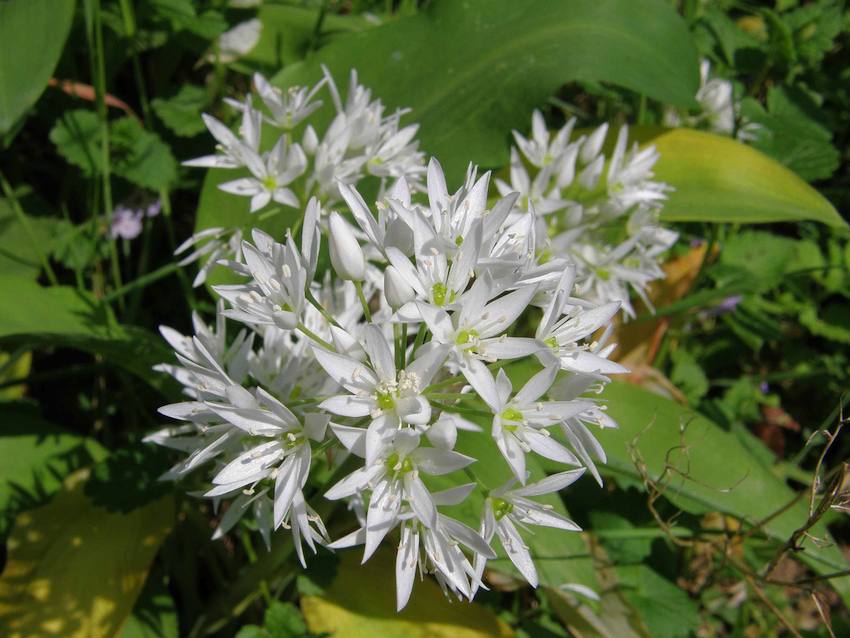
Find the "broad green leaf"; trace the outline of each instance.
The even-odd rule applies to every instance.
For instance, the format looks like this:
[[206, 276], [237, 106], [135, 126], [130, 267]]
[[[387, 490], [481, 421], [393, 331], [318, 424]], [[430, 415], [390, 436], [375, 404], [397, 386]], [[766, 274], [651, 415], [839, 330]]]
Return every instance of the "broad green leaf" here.
[[173, 598], [167, 589], [162, 568], [155, 565], [151, 571], [127, 621], [120, 634], [120, 638], [178, 638], [180, 634], [176, 606]]
[[53, 635], [69, 638], [115, 635], [123, 626], [131, 612], [156, 552], [171, 527], [174, 517], [174, 502], [167, 497], [125, 514], [114, 514], [93, 504], [82, 489], [89, 473], [82, 469], [68, 478], [63, 489], [46, 505], [19, 515], [8, 541], [8, 559], [0, 581], [0, 635], [24, 638]]
[[93, 441], [67, 431], [43, 419], [34, 405], [22, 402], [2, 402], [0, 406], [0, 413], [4, 425], [0, 439], [0, 458], [4, 459], [0, 467], [0, 534], [4, 534], [15, 513], [42, 503], [59, 489], [65, 476], [103, 457], [106, 453], [102, 447]]
[[[650, 478], [658, 480], [668, 462], [674, 464], [681, 473], [671, 473], [664, 494], [685, 510], [696, 512], [715, 511], [733, 515], [751, 526], [765, 521], [761, 528], [768, 537], [784, 543], [808, 518], [807, 503], [799, 499], [775, 517], [766, 520], [793, 501], [796, 494], [748, 449], [734, 433], [726, 431], [707, 419], [671, 401], [629, 384], [614, 381], [604, 391], [609, 414], [620, 423], [619, 429], [599, 431], [598, 438], [608, 454], [607, 471], [632, 480], [641, 478], [630, 450], [632, 445], [638, 452]], [[794, 555], [822, 574], [848, 569], [847, 561], [834, 543], [820, 547], [809, 538], [802, 542], [803, 550]], [[831, 583], [846, 600], [850, 599], [850, 583], [845, 579], [834, 579]], [[821, 537], [828, 535], [822, 521], [811, 530], [813, 535]]]
[[145, 380], [157, 389], [167, 392], [174, 389], [168, 379], [152, 370], [153, 365], [171, 360], [172, 354], [158, 337], [139, 327], [119, 325], [105, 305], [99, 303], [89, 295], [65, 286], [43, 287], [25, 277], [0, 275], [0, 305], [3, 309], [0, 319], [0, 338], [33, 345], [54, 345], [76, 348], [101, 355]]
[[700, 617], [697, 605], [687, 594], [674, 583], [664, 578], [648, 566], [639, 565], [621, 565], [616, 568], [619, 585], [623, 596], [637, 612], [643, 620], [653, 638], [685, 638], [692, 635], [700, 627]]
[[[20, 221], [8, 200], [0, 197], [0, 270], [3, 274], [24, 276], [35, 279], [41, 270], [42, 265], [37, 250], [46, 255], [50, 254], [57, 242], [57, 234], [64, 225], [64, 220], [42, 216], [27, 215], [26, 217], [32, 236]], [[23, 207], [25, 202], [20, 202]]]
[[343, 551], [336, 578], [323, 596], [304, 596], [300, 602], [309, 629], [313, 634], [326, 632], [331, 635], [349, 638], [370, 638], [377, 636], [384, 638], [507, 638], [515, 634], [488, 610], [478, 604], [452, 603], [446, 599], [436, 582], [429, 578], [415, 584], [414, 592], [406, 608], [397, 614], [395, 604], [395, 557], [392, 551], [380, 550], [365, 564], [360, 566], [360, 552]]
[[668, 130], [636, 127], [629, 131], [635, 138], [655, 145], [661, 156], [654, 170], [657, 179], [675, 187], [662, 211], [662, 219], [669, 221], [692, 221], [754, 223], [813, 220], [838, 228], [846, 228], [847, 224], [829, 201], [794, 173], [762, 153], [730, 138], [689, 129]]
[[[256, 46], [241, 58], [240, 62], [256, 65], [276, 72], [284, 66], [301, 60], [312, 46], [325, 44], [336, 35], [373, 27], [374, 23], [361, 15], [352, 14], [340, 15], [328, 12], [319, 24], [320, 9], [264, 3], [260, 7], [257, 17], [262, 24], [260, 39]], [[320, 33], [316, 33], [317, 24], [321, 25]]]
[[326, 64], [342, 88], [346, 86], [349, 69], [357, 69], [360, 78], [389, 108], [411, 107], [411, 120], [421, 123], [419, 134], [424, 150], [440, 159], [451, 182], [459, 183], [469, 162], [489, 167], [507, 164], [509, 130], [527, 128], [532, 110], [542, 105], [562, 84], [578, 81], [600, 81], [620, 85], [657, 100], [687, 107], [695, 106], [694, 96], [698, 87], [697, 54], [685, 24], [668, 3], [660, 0], [572, 0], [568, 2], [557, 0], [480, 0], [465, 2], [447, 0], [430, 3], [422, 12], [360, 33], [341, 36], [302, 63], [290, 65], [274, 81], [283, 86], [312, 83], [321, 78], [320, 64]]
[[15, 123], [38, 99], [56, 68], [70, 30], [75, 6], [75, 0], [5, 0], [0, 3], [0, 133], [8, 131]]

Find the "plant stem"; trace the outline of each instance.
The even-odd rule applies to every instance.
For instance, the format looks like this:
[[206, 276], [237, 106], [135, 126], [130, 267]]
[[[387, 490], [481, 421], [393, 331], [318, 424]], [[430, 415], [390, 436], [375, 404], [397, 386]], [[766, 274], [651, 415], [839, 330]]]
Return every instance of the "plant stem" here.
[[333, 352], [336, 352], [336, 348], [330, 343], [321, 338], [308, 328], [302, 323], [298, 323], [297, 328], [312, 340]]
[[138, 289], [142, 289], [152, 283], [180, 270], [180, 266], [176, 263], [169, 263], [161, 267], [136, 279], [124, 286], [105, 295], [103, 299], [106, 303], [117, 299], [123, 298], [128, 293]]
[[363, 308], [364, 312], [367, 322], [371, 323], [372, 319], [371, 312], [369, 308], [368, 303], [364, 295], [362, 288], [362, 282], [358, 281], [355, 281], [354, 284], [357, 291], [358, 297]]
[[36, 237], [27, 217], [21, 207], [16, 196], [4, 174], [0, 171], [0, 184], [5, 197], [8, 199], [14, 212], [25, 231], [32, 245], [33, 250], [39, 258], [47, 276], [52, 285], [58, 285], [58, 280], [53, 270]]

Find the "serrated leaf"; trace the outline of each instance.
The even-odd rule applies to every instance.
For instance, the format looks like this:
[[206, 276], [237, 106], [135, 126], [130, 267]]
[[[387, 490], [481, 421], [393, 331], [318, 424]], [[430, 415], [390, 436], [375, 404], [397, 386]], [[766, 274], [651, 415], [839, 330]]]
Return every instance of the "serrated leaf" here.
[[210, 97], [206, 89], [197, 85], [186, 84], [174, 95], [168, 98], [159, 98], [152, 100], [151, 104], [158, 117], [177, 135], [185, 137], [195, 136], [206, 129], [200, 114], [210, 102]]
[[87, 638], [91, 636], [112, 636], [123, 626], [145, 581], [151, 562], [174, 520], [174, 501], [165, 499], [153, 502], [128, 514], [113, 514], [92, 504], [84, 493], [83, 486], [88, 474], [82, 470], [67, 478], [63, 489], [46, 505], [19, 515], [8, 541], [8, 559], [0, 581], [0, 635], [27, 638], [51, 634], [71, 638]]
[[662, 211], [662, 219], [669, 221], [688, 221], [754, 223], [812, 220], [837, 228], [847, 228], [847, 223], [827, 199], [790, 170], [757, 150], [726, 137], [689, 129], [661, 129], [649, 127], [632, 127], [629, 134], [643, 143], [653, 143], [661, 155], [654, 169], [657, 179], [675, 187]]
[[832, 133], [819, 123], [823, 115], [811, 99], [801, 91], [792, 87], [780, 86], [769, 88], [766, 111], [756, 100], [749, 98], [742, 102], [742, 113], [746, 118], [761, 127], [754, 131], [754, 139], [751, 145], [772, 157], [808, 181], [829, 178], [839, 165], [839, 153], [831, 143]]
[[[109, 122], [109, 134], [111, 171], [140, 186], [156, 191], [167, 188], [177, 179], [177, 163], [168, 146], [154, 133], [146, 130], [134, 117], [123, 117]], [[102, 135], [100, 120], [94, 112], [82, 109], [65, 112], [50, 131], [50, 139], [56, 146], [58, 151], [68, 162], [81, 168], [88, 178], [102, 173], [103, 167], [101, 143]]]
[[417, 584], [416, 590], [409, 603], [401, 612], [395, 612], [394, 554], [382, 548], [366, 564], [360, 565], [359, 552], [348, 551], [340, 553], [341, 562], [337, 577], [323, 596], [304, 596], [300, 601], [309, 630], [313, 633], [327, 633], [348, 638], [452, 638], [477, 638], [494, 637], [507, 638], [514, 635], [510, 629], [486, 608], [474, 603], [452, 603], [445, 597], [437, 584], [429, 578]]
[[79, 167], [88, 178], [102, 173], [102, 163], [99, 146], [100, 142], [100, 122], [97, 114], [90, 110], [82, 109], [65, 111], [54, 125], [49, 134], [50, 139], [57, 148], [57, 150], [69, 163]]
[[74, 0], [57, 1], [53, 0], [4, 0], [0, 5], [0, 134], [9, 131], [13, 126], [37, 100], [45, 88], [59, 60], [71, 27], [75, 6]]
[[139, 121], [130, 117], [125, 117], [110, 123], [110, 132], [111, 154], [114, 172], [137, 185], [156, 191], [166, 189], [177, 180], [177, 163], [168, 146], [155, 133], [145, 130]]

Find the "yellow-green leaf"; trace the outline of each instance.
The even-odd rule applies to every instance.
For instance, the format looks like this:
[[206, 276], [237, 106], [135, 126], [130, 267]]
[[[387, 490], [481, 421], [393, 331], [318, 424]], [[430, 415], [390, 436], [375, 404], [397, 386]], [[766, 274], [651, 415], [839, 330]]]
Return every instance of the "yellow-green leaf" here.
[[401, 613], [396, 613], [394, 553], [387, 550], [377, 552], [364, 566], [359, 564], [360, 552], [350, 551], [342, 553], [336, 577], [323, 596], [306, 596], [302, 598], [302, 609], [310, 632], [349, 638], [491, 638], [508, 638], [514, 635], [510, 628], [488, 610], [476, 603], [449, 602], [434, 581], [429, 578], [415, 584], [413, 594], [407, 607]]
[[847, 227], [847, 223], [826, 198], [794, 173], [765, 154], [730, 138], [690, 129], [665, 129], [637, 127], [629, 132], [638, 140], [655, 145], [661, 156], [655, 167], [656, 177], [675, 188], [662, 212], [662, 218], [668, 221], [690, 221], [756, 223], [809, 220], [818, 221], [833, 227]]
[[10, 638], [57, 636], [64, 638], [110, 638], [117, 634], [131, 613], [135, 601], [144, 583], [152, 561], [174, 518], [174, 504], [171, 498], [157, 500], [126, 514], [113, 513], [94, 505], [82, 490], [89, 471], [81, 470], [68, 478], [63, 489], [46, 505], [19, 515], [7, 544], [8, 560], [0, 581], [0, 635]]

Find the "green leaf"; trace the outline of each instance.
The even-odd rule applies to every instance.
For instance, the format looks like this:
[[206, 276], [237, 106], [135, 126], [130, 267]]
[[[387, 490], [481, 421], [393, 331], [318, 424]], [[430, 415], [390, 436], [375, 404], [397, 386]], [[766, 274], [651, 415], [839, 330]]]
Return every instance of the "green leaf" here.
[[681, 390], [692, 406], [697, 405], [702, 397], [708, 392], [709, 382], [702, 368], [692, 354], [684, 348], [679, 348], [672, 353], [671, 357], [673, 364], [670, 379], [674, 386]]
[[177, 163], [168, 146], [156, 134], [146, 130], [137, 119], [129, 117], [125, 117], [110, 123], [110, 136], [112, 167], [114, 172], [137, 185], [156, 191], [167, 188], [177, 180]]
[[46, 86], [59, 60], [71, 27], [75, 4], [74, 0], [4, 0], [0, 5], [0, 134], [10, 130], [19, 118], [36, 102]]
[[178, 638], [180, 634], [176, 605], [165, 584], [162, 570], [155, 565], [151, 572], [121, 633], [119, 638]]
[[367, 31], [339, 37], [303, 63], [291, 65], [274, 79], [281, 86], [312, 83], [321, 76], [320, 63], [326, 64], [340, 85], [345, 87], [349, 70], [356, 68], [362, 81], [390, 108], [412, 107], [411, 120], [421, 123], [419, 135], [424, 150], [440, 159], [451, 181], [460, 182], [469, 161], [486, 167], [507, 164], [509, 130], [527, 127], [533, 109], [542, 105], [562, 84], [578, 81], [607, 82], [631, 89], [654, 99], [686, 107], [695, 106], [694, 96], [698, 87], [697, 54], [685, 24], [667, 2], [622, 0], [535, 0], [518, 3], [512, 0], [479, 0], [470, 2], [436, 1], [413, 17], [402, 18]]
[[[652, 480], [658, 480], [668, 462], [674, 464], [681, 473], [668, 474], [665, 496], [684, 509], [695, 512], [716, 511], [732, 515], [749, 525], [764, 524], [760, 527], [768, 537], [784, 543], [808, 518], [807, 503], [798, 500], [774, 517], [766, 520], [793, 501], [796, 494], [745, 446], [735, 434], [725, 431], [709, 420], [677, 404], [638, 387], [615, 381], [604, 392], [609, 414], [620, 424], [619, 429], [599, 431], [598, 438], [608, 454], [607, 471], [630, 480], [641, 479], [629, 447], [634, 446]], [[820, 546], [807, 537], [802, 543], [803, 549], [794, 555], [821, 574], [844, 570], [849, 567], [839, 547], [833, 543]], [[850, 600], [850, 583], [845, 579], [835, 579], [830, 582], [846, 600]], [[829, 536], [822, 521], [810, 531], [816, 537]]]
[[660, 129], [648, 127], [635, 127], [629, 131], [636, 139], [655, 145], [661, 156], [654, 170], [657, 179], [674, 187], [662, 212], [662, 219], [669, 221], [687, 221], [757, 223], [788, 221], [813, 220], [838, 228], [847, 228], [847, 223], [827, 200], [798, 176], [774, 160], [756, 150], [729, 138], [690, 129]]
[[88, 472], [82, 470], [67, 478], [63, 489], [46, 505], [19, 515], [7, 544], [8, 559], [0, 581], [0, 636], [40, 636], [46, 633], [71, 638], [115, 635], [126, 621], [142, 588], [152, 561], [174, 520], [174, 504], [172, 499], [160, 499], [127, 514], [111, 513], [93, 504], [82, 490]]
[[166, 393], [174, 392], [174, 385], [163, 375], [152, 370], [153, 365], [171, 360], [173, 355], [160, 338], [141, 328], [117, 324], [109, 309], [86, 294], [65, 286], [43, 287], [26, 278], [0, 274], [0, 305], [4, 310], [0, 317], [0, 338], [33, 345], [53, 345], [75, 348], [98, 354], [145, 380], [152, 386]]
[[291, 603], [285, 603], [278, 601], [273, 601], [266, 610], [264, 617], [264, 625], [269, 638], [299, 638], [307, 634], [307, 628], [303, 617], [299, 609]]
[[49, 135], [50, 139], [56, 146], [58, 151], [69, 163], [79, 167], [88, 178], [100, 174], [102, 170], [102, 164], [99, 145], [100, 141], [100, 125], [98, 115], [91, 110], [81, 109], [65, 111], [56, 122]]
[[754, 132], [754, 140], [750, 145], [772, 157], [807, 181], [829, 178], [839, 165], [839, 153], [831, 143], [832, 133], [821, 124], [825, 115], [809, 96], [802, 91], [792, 87], [780, 86], [769, 88], [767, 100], [767, 111], [754, 99], [748, 98], [742, 102], [742, 114], [748, 119], [762, 127]]
[[813, 334], [839, 343], [850, 344], [850, 303], [843, 301], [833, 301], [819, 307], [811, 305], [803, 309], [799, 317], [802, 324]]
[[[177, 163], [167, 145], [154, 133], [146, 130], [134, 117], [122, 117], [109, 123], [111, 171], [138, 185], [155, 191], [167, 188], [176, 181]], [[101, 174], [103, 168], [101, 145], [101, 126], [98, 116], [92, 111], [80, 109], [65, 112], [50, 131], [50, 139], [56, 146], [58, 151], [68, 162], [81, 168], [85, 176], [92, 177]]]
[[625, 598], [640, 615], [653, 638], [682, 638], [693, 635], [700, 625], [700, 618], [697, 605], [684, 591], [646, 565], [625, 565], [616, 568], [621, 590]]
[[319, 19], [320, 10], [279, 4], [263, 3], [256, 17], [263, 23], [259, 41], [249, 52], [242, 57], [241, 61], [267, 68], [275, 72], [284, 66], [300, 61], [307, 53], [317, 37], [319, 44], [325, 44], [336, 35], [371, 28], [375, 24], [364, 16], [354, 14], [340, 15], [328, 12], [321, 22], [321, 32], [316, 36], [316, 26]]
[[[32, 238], [17, 216], [8, 200], [0, 197], [0, 272], [10, 275], [21, 276], [34, 279], [38, 277], [42, 267], [37, 250], [46, 255], [50, 254], [57, 243], [59, 232], [64, 225], [64, 220], [42, 216], [27, 215], [26, 218], [32, 234]], [[26, 202], [19, 201], [23, 208]], [[33, 245], [33, 239], [38, 245]]]
[[4, 425], [0, 443], [0, 458], [4, 459], [0, 467], [0, 535], [4, 535], [15, 514], [43, 503], [59, 489], [65, 476], [103, 457], [107, 452], [94, 441], [66, 431], [42, 418], [34, 405], [22, 402], [5, 402], [0, 404]]
[[201, 116], [202, 111], [210, 103], [210, 97], [206, 89], [197, 85], [186, 84], [174, 95], [168, 98], [155, 98], [151, 103], [158, 117], [178, 136], [189, 137], [195, 136], [206, 129]]
[[348, 551], [340, 553], [341, 563], [335, 580], [323, 596], [305, 596], [300, 600], [309, 631], [351, 638], [449, 638], [508, 638], [514, 635], [510, 629], [487, 609], [477, 604], [452, 604], [443, 594], [436, 582], [429, 578], [417, 583], [408, 605], [400, 613], [395, 610], [394, 553], [382, 548], [365, 564], [360, 566], [360, 552]]

